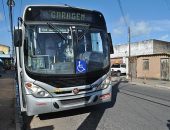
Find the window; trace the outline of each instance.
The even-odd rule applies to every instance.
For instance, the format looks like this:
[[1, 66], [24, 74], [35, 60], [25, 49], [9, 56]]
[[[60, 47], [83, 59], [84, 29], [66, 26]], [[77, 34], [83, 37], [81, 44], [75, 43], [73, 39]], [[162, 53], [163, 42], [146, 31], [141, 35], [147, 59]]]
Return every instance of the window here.
[[149, 70], [149, 59], [143, 59], [143, 70]]
[[126, 64], [122, 64], [121, 66], [122, 68], [126, 68]]
[[92, 49], [94, 52], [99, 52], [103, 53], [102, 39], [101, 38], [100, 33], [91, 33]]
[[112, 68], [120, 68], [120, 64], [114, 64], [113, 63]]

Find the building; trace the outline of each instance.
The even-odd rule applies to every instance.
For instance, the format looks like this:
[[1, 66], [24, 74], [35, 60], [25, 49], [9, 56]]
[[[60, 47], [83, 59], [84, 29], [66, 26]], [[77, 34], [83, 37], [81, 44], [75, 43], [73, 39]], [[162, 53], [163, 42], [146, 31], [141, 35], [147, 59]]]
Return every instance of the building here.
[[0, 58], [10, 58], [10, 47], [5, 45], [0, 44]]
[[111, 64], [120, 63], [126, 63], [127, 67], [127, 73], [129, 73], [128, 65], [129, 60], [130, 61], [130, 67], [131, 71], [132, 77], [139, 78], [150, 78], [155, 79], [170, 80], [170, 43], [168, 42], [152, 39], [150, 40], [148, 40], [131, 44], [131, 56], [130, 60], [129, 59], [129, 48], [128, 44], [114, 46], [114, 52], [116, 52], [112, 55], [111, 56]]
[[[10, 54], [10, 47], [5, 45], [0, 44], [0, 61], [4, 64], [4, 68], [6, 69], [10, 69], [11, 67], [12, 58]], [[2, 69], [2, 64], [1, 67]]]

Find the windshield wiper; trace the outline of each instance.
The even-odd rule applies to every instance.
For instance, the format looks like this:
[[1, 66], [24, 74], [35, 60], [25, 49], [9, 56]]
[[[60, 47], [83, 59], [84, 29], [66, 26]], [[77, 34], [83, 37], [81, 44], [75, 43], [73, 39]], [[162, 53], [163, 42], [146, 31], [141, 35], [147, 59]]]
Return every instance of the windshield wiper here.
[[47, 23], [47, 25], [55, 31], [58, 32], [59, 36], [65, 40], [67, 40], [67, 39], [62, 33], [59, 28], [58, 28], [51, 23]]

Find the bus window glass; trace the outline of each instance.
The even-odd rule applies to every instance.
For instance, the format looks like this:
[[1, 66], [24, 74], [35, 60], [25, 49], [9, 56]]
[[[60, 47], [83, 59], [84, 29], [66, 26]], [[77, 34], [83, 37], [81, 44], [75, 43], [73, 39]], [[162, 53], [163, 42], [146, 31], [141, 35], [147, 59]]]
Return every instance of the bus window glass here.
[[92, 50], [95, 52], [99, 52], [103, 53], [103, 49], [102, 40], [100, 34], [101, 33], [91, 33], [91, 38], [92, 46]]
[[25, 51], [25, 58], [26, 68], [33, 72], [37, 73], [48, 74], [76, 74], [76, 68], [75, 63], [80, 60], [84, 63], [87, 67], [85, 72], [90, 72], [103, 69], [109, 66], [109, 54], [108, 49], [107, 36], [105, 32], [99, 29], [89, 29], [84, 27], [78, 26], [74, 26], [53, 25], [29, 25], [27, 31], [26, 36], [28, 40], [27, 44], [28, 50], [28, 55]]
[[[76, 59], [78, 60], [82, 60], [86, 62], [87, 66], [87, 71], [89, 72], [97, 70], [102, 69], [109, 65], [108, 50], [108, 46], [106, 40], [106, 36], [104, 32], [100, 30], [96, 29], [89, 29], [88, 31], [84, 31], [83, 28], [81, 32], [79, 28], [77, 36], [81, 38], [78, 41], [76, 48]], [[82, 32], [85, 32], [82, 37]]]
[[[25, 55], [27, 68], [34, 72], [38, 73], [57, 74], [70, 74], [74, 73], [73, 48], [72, 41], [71, 43], [70, 36], [70, 30], [68, 26], [60, 26], [58, 33], [54, 30], [50, 29], [47, 25], [41, 26], [37, 26], [33, 25], [35, 26], [30, 26], [28, 30], [28, 55], [29, 56]], [[60, 36], [63, 35], [66, 39]]]

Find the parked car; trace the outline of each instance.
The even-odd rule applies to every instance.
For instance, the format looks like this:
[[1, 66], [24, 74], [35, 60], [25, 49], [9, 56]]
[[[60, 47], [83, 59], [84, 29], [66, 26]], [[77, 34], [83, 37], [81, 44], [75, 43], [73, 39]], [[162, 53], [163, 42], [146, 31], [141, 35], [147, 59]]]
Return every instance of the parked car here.
[[126, 74], [126, 64], [113, 64], [111, 67], [111, 74], [114, 75], [120, 76], [122, 74]]

